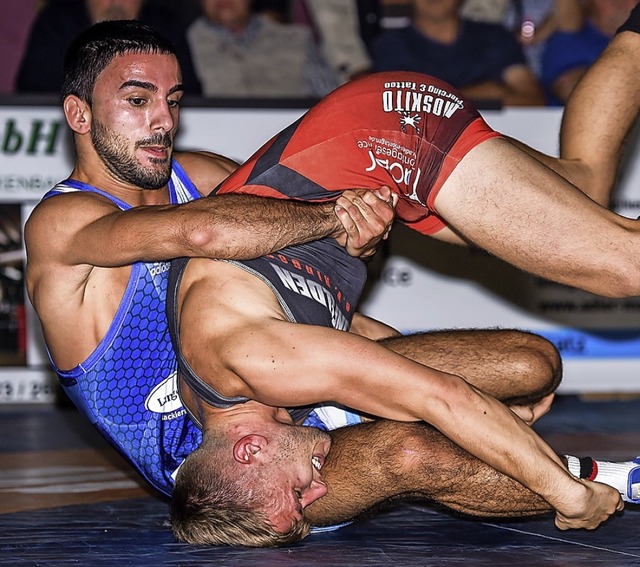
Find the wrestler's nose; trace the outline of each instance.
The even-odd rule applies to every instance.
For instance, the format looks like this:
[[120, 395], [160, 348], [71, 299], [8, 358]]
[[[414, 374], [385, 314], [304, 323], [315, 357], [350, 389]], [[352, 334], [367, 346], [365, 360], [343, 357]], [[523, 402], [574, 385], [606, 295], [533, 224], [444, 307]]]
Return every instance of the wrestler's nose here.
[[155, 106], [152, 122], [152, 128], [168, 132], [174, 128], [175, 123], [175, 119], [170, 106], [166, 103], [162, 103]]
[[326, 494], [328, 490], [327, 486], [324, 482], [313, 480], [307, 490], [303, 494], [301, 503], [303, 508], [311, 504]]

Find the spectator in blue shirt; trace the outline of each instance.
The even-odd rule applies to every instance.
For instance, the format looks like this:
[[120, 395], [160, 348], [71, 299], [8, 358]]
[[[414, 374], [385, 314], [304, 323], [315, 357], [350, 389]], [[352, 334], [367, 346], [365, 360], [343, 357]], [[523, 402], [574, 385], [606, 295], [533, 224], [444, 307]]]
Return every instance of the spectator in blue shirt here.
[[521, 47], [511, 33], [502, 25], [463, 19], [459, 13], [461, 0], [414, 0], [412, 22], [405, 28], [385, 31], [372, 42], [371, 49], [374, 71], [402, 70], [420, 72], [435, 76], [458, 88], [466, 97], [476, 100], [497, 100], [503, 105], [535, 106], [544, 104], [544, 99], [540, 85], [527, 63]]
[[542, 67], [541, 80], [549, 105], [558, 106], [564, 105], [576, 84], [592, 63], [597, 59], [607, 46], [618, 28], [627, 18], [634, 7], [638, 4], [638, 0], [587, 0], [584, 5], [585, 19], [582, 29], [574, 33], [556, 32], [548, 38], [542, 58]]

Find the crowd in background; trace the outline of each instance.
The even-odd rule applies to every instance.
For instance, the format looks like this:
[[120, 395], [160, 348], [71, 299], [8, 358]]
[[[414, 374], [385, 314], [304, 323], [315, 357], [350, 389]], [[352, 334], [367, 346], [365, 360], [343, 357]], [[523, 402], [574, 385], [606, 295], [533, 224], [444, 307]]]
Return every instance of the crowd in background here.
[[211, 98], [233, 99], [270, 98], [320, 98], [340, 85], [366, 73], [385, 70], [408, 70], [434, 75], [452, 84], [473, 101], [486, 101], [505, 106], [562, 105], [585, 70], [597, 58], [638, 0], [185, 0], [177, 3], [167, 0], [18, 0], [27, 26], [17, 54], [11, 85], [5, 92], [54, 94], [59, 92], [64, 54], [72, 39], [90, 23], [106, 19], [138, 19], [157, 28], [175, 43], [181, 62], [187, 93]]

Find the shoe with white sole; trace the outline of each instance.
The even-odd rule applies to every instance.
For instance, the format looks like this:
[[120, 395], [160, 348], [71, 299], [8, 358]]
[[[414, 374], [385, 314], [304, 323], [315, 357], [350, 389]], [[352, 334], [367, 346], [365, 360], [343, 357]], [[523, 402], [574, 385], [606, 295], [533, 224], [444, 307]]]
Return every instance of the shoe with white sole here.
[[630, 470], [628, 474], [627, 489], [627, 494], [622, 494], [622, 498], [625, 502], [637, 504], [640, 504], [640, 457], [636, 457], [632, 462], [638, 465]]

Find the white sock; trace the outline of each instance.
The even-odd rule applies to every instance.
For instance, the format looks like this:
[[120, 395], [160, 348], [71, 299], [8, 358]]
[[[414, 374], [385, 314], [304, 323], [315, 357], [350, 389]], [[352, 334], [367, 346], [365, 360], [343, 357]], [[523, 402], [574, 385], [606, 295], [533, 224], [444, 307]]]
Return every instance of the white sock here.
[[[632, 461], [620, 462], [597, 461], [588, 457], [580, 459], [568, 455], [566, 456], [569, 472], [578, 478], [582, 478], [606, 484], [618, 490], [625, 501], [629, 501], [628, 488], [628, 482], [629, 472], [640, 465]], [[632, 497], [637, 498], [639, 494], [633, 494]]]

